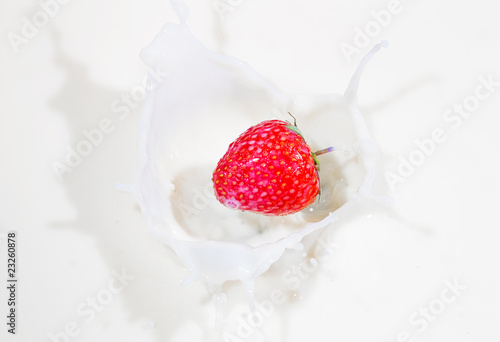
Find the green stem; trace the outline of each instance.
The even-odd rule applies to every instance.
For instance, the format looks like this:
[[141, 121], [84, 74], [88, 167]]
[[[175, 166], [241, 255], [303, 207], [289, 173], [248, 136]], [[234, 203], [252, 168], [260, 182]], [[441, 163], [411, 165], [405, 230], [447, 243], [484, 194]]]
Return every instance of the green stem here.
[[334, 151], [336, 149], [332, 146], [330, 147], [316, 151], [315, 153], [314, 151], [314, 155], [318, 156], [324, 154]]

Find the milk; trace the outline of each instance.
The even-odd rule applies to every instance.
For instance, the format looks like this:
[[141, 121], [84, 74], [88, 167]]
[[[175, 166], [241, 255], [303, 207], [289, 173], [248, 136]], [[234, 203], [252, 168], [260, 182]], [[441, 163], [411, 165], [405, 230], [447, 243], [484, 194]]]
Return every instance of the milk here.
[[[357, 91], [363, 69], [372, 57], [385, 43], [377, 44], [362, 60], [343, 95], [283, 94], [243, 61], [208, 50], [191, 34], [185, 22], [188, 12], [182, 3], [174, 2], [181, 24], [167, 23], [141, 55], [146, 65], [169, 75], [160, 83], [150, 83], [141, 124], [140, 164], [135, 182], [129, 189], [136, 196], [150, 231], [167, 246], [173, 250], [190, 275], [182, 282], [202, 281], [213, 294], [214, 306], [217, 312], [215, 326], [223, 324], [222, 313], [227, 300], [222, 286], [229, 281], [240, 281], [246, 290], [250, 307], [255, 313], [254, 282], [278, 261], [285, 268], [293, 262], [293, 255], [315, 254], [318, 250], [318, 241], [303, 242], [311, 234], [334, 228], [347, 218], [362, 213], [364, 204], [389, 205], [391, 199], [378, 197], [372, 191], [377, 179], [378, 167], [377, 149], [356, 102]], [[320, 165], [321, 197], [302, 212], [284, 217], [270, 217], [232, 210], [221, 205], [213, 194], [211, 176], [217, 162], [226, 150], [230, 142], [249, 127], [264, 120], [274, 119], [291, 120], [287, 112], [292, 112], [312, 151], [333, 145], [336, 151], [319, 157]]]

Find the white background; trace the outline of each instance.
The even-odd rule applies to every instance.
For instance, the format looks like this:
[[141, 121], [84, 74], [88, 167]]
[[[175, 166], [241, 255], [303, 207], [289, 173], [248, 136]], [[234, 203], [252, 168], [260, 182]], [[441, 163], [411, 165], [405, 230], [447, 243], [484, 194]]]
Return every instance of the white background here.
[[[500, 61], [498, 8], [490, 1], [278, 1], [248, 0], [223, 2], [232, 9], [221, 18], [210, 1], [185, 1], [191, 12], [188, 21], [194, 35], [210, 49], [242, 59], [284, 92], [342, 93], [357, 63], [373, 44], [385, 38], [390, 44], [369, 65], [361, 83], [359, 102], [382, 152], [386, 170], [397, 174], [401, 158], [406, 160], [418, 149], [414, 141], [429, 138], [435, 129], [441, 128], [447, 137], [395, 188], [394, 220], [383, 216], [363, 217], [340, 229], [335, 238], [340, 247], [306, 282], [296, 300], [275, 313], [268, 323], [275, 341], [298, 341], [314, 338], [319, 341], [398, 341], [405, 331], [416, 341], [474, 341], [499, 339], [500, 302], [498, 193], [500, 189], [499, 128], [500, 86], [493, 87], [491, 94], [454, 127], [443, 119], [446, 112], [474, 95], [480, 77], [500, 82]], [[17, 273], [18, 279], [17, 341], [51, 341], [50, 334], [65, 342], [62, 332], [68, 328], [73, 334], [70, 341], [213, 341], [211, 298], [200, 283], [184, 288], [178, 282], [188, 273], [177, 263], [172, 253], [148, 234], [134, 198], [114, 190], [116, 182], [133, 182], [138, 158], [140, 102], [131, 104], [129, 117], [120, 119], [111, 106], [142, 83], [146, 70], [138, 55], [165, 23], [178, 20], [168, 1], [71, 1], [51, 8], [52, 16], [39, 17], [39, 30], [17, 46], [9, 41], [9, 33], [20, 35], [26, 19], [33, 23], [42, 8], [38, 1], [0, 1], [0, 24], [0, 317], [8, 315], [6, 284], [6, 232], [16, 230], [18, 237]], [[74, 148], [84, 137], [81, 131], [95, 129], [104, 118], [112, 119], [113, 131], [103, 135], [103, 141], [71, 172], [58, 179], [53, 170], [54, 162], [64, 162], [67, 146]], [[355, 33], [372, 29], [368, 44], [347, 58], [340, 46], [354, 43]], [[429, 307], [437, 313], [420, 332], [409, 320], [415, 312]], [[455, 300], [440, 307], [446, 280], [456, 281], [464, 288]], [[120, 291], [107, 298], [109, 287], [118, 288], [112, 272], [125, 273], [131, 277]], [[389, 8], [396, 9], [383, 25], [376, 24], [373, 13]], [[87, 298], [104, 297], [106, 303], [91, 310]], [[0, 326], [0, 340], [14, 340], [3, 322]], [[87, 310], [88, 316], [76, 313], [80, 309]]]

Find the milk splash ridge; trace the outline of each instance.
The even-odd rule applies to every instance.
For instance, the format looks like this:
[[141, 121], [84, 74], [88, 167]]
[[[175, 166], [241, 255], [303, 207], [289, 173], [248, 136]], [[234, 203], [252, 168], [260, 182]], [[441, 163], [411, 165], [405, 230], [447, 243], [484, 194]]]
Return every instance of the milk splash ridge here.
[[[322, 103], [331, 105], [347, 119], [349, 114], [353, 131], [352, 143], [345, 144], [347, 149], [351, 144], [364, 169], [364, 173], [352, 194], [341, 204], [335, 206], [327, 200], [308, 209], [323, 216], [318, 219], [298, 214], [280, 218], [262, 218], [258, 215], [238, 212], [221, 206], [210, 192], [213, 168], [235, 135], [258, 122], [274, 117], [287, 118], [287, 112], [291, 111], [315, 127], [324, 126], [325, 115], [332, 117], [331, 113], [322, 114], [311, 105], [303, 105], [304, 96], [283, 94], [245, 63], [233, 57], [221, 55], [207, 49], [191, 34], [186, 24], [188, 10], [181, 1], [171, 1], [179, 16], [180, 24], [167, 23], [161, 31], [140, 54], [147, 66], [167, 72], [169, 76], [159, 84], [151, 82], [143, 111], [141, 130], [139, 170], [131, 190], [136, 196], [150, 231], [159, 239], [173, 250], [190, 275], [182, 282], [186, 284], [196, 280], [204, 282], [213, 294], [213, 301], [217, 312], [216, 325], [221, 323], [221, 313], [227, 300], [221, 286], [228, 281], [237, 280], [244, 284], [252, 311], [256, 310], [253, 289], [254, 281], [266, 271], [289, 250], [303, 248], [302, 241], [306, 236], [321, 230], [352, 213], [364, 201], [382, 201], [371, 193], [377, 169], [377, 148], [357, 105], [357, 90], [363, 69], [372, 57], [386, 42], [379, 43], [362, 59], [343, 96], [331, 95], [321, 98]], [[340, 191], [349, 192], [340, 180], [332, 179], [330, 189], [332, 199]], [[328, 185], [330, 176], [328, 166], [322, 169], [321, 179]], [[331, 139], [331, 127], [327, 127], [319, 136], [326, 140]]]

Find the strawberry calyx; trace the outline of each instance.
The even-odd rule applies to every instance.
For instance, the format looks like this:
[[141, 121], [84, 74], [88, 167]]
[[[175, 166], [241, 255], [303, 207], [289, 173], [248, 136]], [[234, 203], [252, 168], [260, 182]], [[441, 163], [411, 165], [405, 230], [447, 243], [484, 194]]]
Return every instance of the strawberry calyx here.
[[[320, 169], [320, 164], [319, 160], [317, 156], [328, 153], [334, 151], [335, 147], [331, 146], [330, 147], [319, 150], [315, 152], [311, 152], [311, 155], [313, 159], [315, 166], [317, 176], [319, 181], [320, 181], [320, 177], [319, 173]], [[298, 135], [307, 143], [303, 135], [299, 129], [296, 123], [296, 118], [289, 112], [287, 113], [294, 119], [294, 123], [292, 125], [291, 123], [287, 121], [290, 124], [285, 126], [288, 129], [294, 132]], [[318, 193], [319, 198], [321, 195], [321, 186]]]
[[[296, 122], [293, 123], [295, 124], [291, 124], [284, 126], [288, 129], [292, 131], [298, 135], [306, 142], [305, 138], [304, 137], [299, 129], [296, 124]], [[319, 161], [315, 152], [311, 152], [312, 158], [313, 158], [316, 170], [317, 171], [319, 171], [320, 167], [320, 165]]]
[[[319, 160], [317, 156], [331, 152], [334, 150], [334, 146], [330, 146], [330, 147], [319, 150], [315, 152], [311, 152], [312, 158], [313, 158], [316, 170], [318, 173], [320, 170], [320, 164]], [[292, 125], [291, 123], [287, 121], [290, 124], [285, 126], [288, 129], [296, 133], [297, 134], [307, 143], [303, 135], [299, 129], [296, 123], [296, 118], [289, 112], [287, 113], [294, 119], [294, 123]]]

